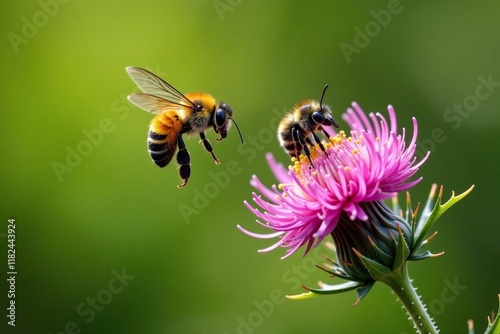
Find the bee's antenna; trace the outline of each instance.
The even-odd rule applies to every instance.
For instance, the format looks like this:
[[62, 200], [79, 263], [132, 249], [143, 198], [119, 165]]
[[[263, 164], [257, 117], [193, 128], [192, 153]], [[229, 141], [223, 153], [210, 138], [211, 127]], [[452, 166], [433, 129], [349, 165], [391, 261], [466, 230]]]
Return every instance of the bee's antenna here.
[[326, 91], [328, 87], [328, 85], [327, 83], [324, 87], [324, 89], [322, 93], [322, 95], [320, 101], [320, 109], [322, 109], [322, 101]]
[[235, 125], [239, 134], [240, 138], [242, 144], [244, 144], [243, 138], [239, 128], [236, 122], [233, 118], [229, 118]]

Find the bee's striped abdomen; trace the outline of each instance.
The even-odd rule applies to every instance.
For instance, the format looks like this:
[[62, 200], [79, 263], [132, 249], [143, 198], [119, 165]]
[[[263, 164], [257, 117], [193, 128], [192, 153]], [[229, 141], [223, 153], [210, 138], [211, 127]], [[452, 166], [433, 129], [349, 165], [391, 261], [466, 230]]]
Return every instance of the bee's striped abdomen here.
[[173, 154], [169, 155], [167, 141], [167, 135], [163, 135], [150, 130], [148, 137], [148, 151], [154, 163], [160, 167], [165, 167], [169, 163], [173, 156]]
[[300, 142], [293, 139], [292, 135], [292, 131], [290, 130], [291, 131], [281, 133], [280, 143], [281, 145], [290, 156], [294, 157], [298, 157], [300, 154], [303, 148]]
[[296, 142], [289, 142], [284, 145], [284, 148], [290, 156], [294, 157], [298, 157], [300, 154], [302, 150], [302, 146], [300, 143]]
[[294, 118], [294, 113], [289, 113], [283, 118], [278, 127], [278, 139], [280, 144], [289, 155], [293, 157], [298, 157], [300, 154], [303, 148], [301, 144], [295, 136], [293, 132], [297, 129], [298, 125]]
[[160, 167], [164, 167], [169, 164], [173, 157], [177, 147], [177, 136], [182, 126], [178, 113], [174, 111], [158, 114], [150, 123], [150, 130], [148, 136], [148, 151], [154, 163]]

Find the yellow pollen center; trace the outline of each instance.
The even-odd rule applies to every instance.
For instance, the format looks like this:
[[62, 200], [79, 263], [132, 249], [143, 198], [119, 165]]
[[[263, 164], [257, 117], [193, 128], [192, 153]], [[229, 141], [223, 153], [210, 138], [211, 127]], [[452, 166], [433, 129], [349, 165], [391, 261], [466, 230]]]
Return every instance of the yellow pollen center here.
[[[333, 148], [337, 146], [341, 146], [345, 140], [353, 143], [353, 138], [346, 135], [345, 131], [341, 131], [333, 137], [328, 137], [328, 142], [323, 142], [323, 145], [326, 150]], [[289, 166], [289, 169], [294, 171], [297, 175], [301, 175], [302, 165], [310, 165], [309, 159], [303, 152], [298, 158], [294, 157], [291, 158], [292, 165]], [[317, 144], [310, 147], [310, 157], [312, 161], [324, 154], [321, 150]], [[363, 138], [362, 136], [361, 136], [356, 142], [358, 145]], [[317, 177], [317, 172], [313, 170], [312, 175]], [[354, 150], [354, 154], [358, 154], [358, 150]], [[279, 188], [282, 189], [282, 185], [278, 185]]]

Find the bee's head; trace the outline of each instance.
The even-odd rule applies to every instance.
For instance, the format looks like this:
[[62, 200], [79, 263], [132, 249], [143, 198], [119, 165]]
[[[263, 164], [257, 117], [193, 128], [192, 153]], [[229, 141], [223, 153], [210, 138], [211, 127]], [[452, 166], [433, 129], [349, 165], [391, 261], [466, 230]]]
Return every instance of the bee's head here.
[[230, 125], [229, 119], [231, 119], [233, 112], [230, 106], [224, 102], [220, 102], [216, 107], [214, 114], [213, 118], [214, 116], [213, 124], [215, 132], [221, 135], [220, 140], [224, 139], [227, 135], [227, 131], [229, 130], [231, 123]]
[[334, 126], [338, 128], [339, 126], [335, 121], [333, 118], [332, 114], [331, 109], [328, 105], [322, 105], [320, 109], [315, 111], [311, 114], [311, 117], [314, 123], [319, 125], [326, 126]]
[[241, 134], [241, 133], [236, 123], [232, 117], [233, 112], [230, 106], [224, 102], [221, 101], [217, 106], [214, 114], [214, 118], [213, 122], [214, 130], [216, 133], [220, 134], [220, 138], [217, 139], [218, 142], [227, 137], [226, 136], [231, 124], [230, 121], [234, 122], [240, 135], [240, 138], [243, 144], [243, 140]]
[[320, 101], [320, 103], [319, 110], [315, 111], [311, 114], [311, 117], [314, 122], [315, 123], [320, 125], [331, 126], [335, 126], [337, 129], [339, 126], [335, 121], [333, 118], [332, 114], [331, 109], [328, 105], [323, 105], [322, 102], [325, 93], [327, 88], [328, 88], [328, 85], [325, 85]]

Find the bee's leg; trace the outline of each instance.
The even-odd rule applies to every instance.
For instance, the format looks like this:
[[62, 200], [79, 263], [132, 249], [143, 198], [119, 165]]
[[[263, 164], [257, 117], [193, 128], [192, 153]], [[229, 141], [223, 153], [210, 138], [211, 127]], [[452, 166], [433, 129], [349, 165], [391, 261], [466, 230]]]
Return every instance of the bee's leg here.
[[291, 131], [293, 144], [295, 147], [295, 154], [291, 156], [295, 156], [298, 160], [302, 150], [302, 146], [298, 137], [298, 133], [299, 133], [297, 129], [292, 129]]
[[305, 139], [306, 143], [310, 146], [314, 146], [314, 144], [310, 137], [310, 136], [306, 138]]
[[320, 127], [324, 134], [327, 138], [329, 138], [332, 136], [322, 127]]
[[187, 183], [191, 173], [190, 166], [190, 157], [189, 153], [186, 148], [181, 133], [179, 133], [177, 143], [178, 141], [178, 148], [179, 150], [176, 157], [179, 168], [179, 176], [183, 181], [181, 185], [178, 185], [178, 188], [183, 188]]
[[298, 129], [294, 129], [293, 135], [303, 148], [306, 155], [312, 167], [314, 168], [314, 166], [310, 157], [310, 152], [308, 147], [307, 146], [304, 138], [300, 133]]
[[294, 154], [290, 154], [298, 160], [302, 151], [302, 146], [300, 143], [298, 138], [295, 138], [295, 134], [293, 130], [292, 129], [292, 134], [294, 149]]
[[328, 155], [323, 144], [322, 143], [319, 137], [313, 132], [312, 134], [314, 138], [314, 139], [320, 148], [327, 157]]
[[200, 132], [200, 137], [203, 142], [205, 148], [212, 156], [214, 160], [216, 165], [219, 165], [220, 163], [219, 159], [217, 158], [213, 152], [212, 146], [211, 145], [207, 138], [205, 136], [204, 132]]

